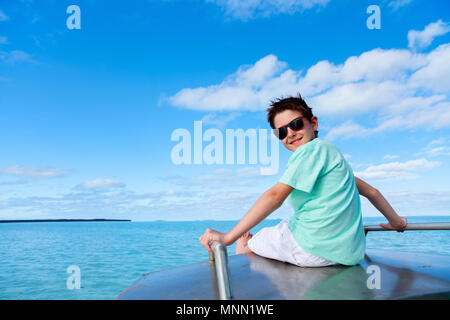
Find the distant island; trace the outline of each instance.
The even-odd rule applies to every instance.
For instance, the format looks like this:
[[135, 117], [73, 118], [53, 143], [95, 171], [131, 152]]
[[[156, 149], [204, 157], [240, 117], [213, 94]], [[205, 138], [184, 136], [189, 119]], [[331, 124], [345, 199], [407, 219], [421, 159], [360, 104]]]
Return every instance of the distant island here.
[[31, 222], [114, 222], [125, 221], [129, 222], [132, 220], [122, 219], [36, 219], [32, 220], [0, 220], [0, 223], [12, 223]]

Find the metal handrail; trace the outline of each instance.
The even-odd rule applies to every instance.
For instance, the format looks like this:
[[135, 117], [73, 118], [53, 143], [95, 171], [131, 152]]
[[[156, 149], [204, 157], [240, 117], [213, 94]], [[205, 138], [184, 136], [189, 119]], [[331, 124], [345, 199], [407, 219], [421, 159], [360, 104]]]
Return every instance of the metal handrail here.
[[[409, 230], [450, 230], [450, 222], [434, 222], [432, 223], [409, 223], [404, 230], [406, 231]], [[370, 225], [368, 226], [364, 226], [364, 230], [367, 235], [368, 230], [369, 231], [397, 231], [395, 230], [386, 229], [378, 225]]]
[[226, 246], [220, 243], [213, 243], [213, 254], [210, 253], [210, 261], [214, 261], [217, 282], [217, 286], [220, 300], [231, 300], [233, 297], [231, 283], [231, 276], [229, 268], [228, 259], [228, 255], [227, 251]]
[[[233, 298], [231, 282], [231, 275], [229, 269], [227, 247], [221, 243], [213, 242], [212, 246], [213, 253], [210, 253], [209, 258], [210, 262], [214, 264], [214, 270], [215, 276], [213, 280], [217, 282], [218, 295], [220, 300], [229, 300]], [[450, 222], [436, 222], [434, 223], [409, 223], [405, 229], [405, 231], [412, 230], [450, 230]], [[394, 230], [386, 229], [378, 225], [369, 225], [364, 227], [365, 234], [370, 231], [396, 231]]]

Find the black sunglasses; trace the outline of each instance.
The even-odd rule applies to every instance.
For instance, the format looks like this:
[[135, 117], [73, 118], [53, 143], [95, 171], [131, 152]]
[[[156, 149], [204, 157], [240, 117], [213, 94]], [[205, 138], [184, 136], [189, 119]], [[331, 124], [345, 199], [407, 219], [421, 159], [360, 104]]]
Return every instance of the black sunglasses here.
[[279, 128], [275, 129], [273, 129], [273, 133], [281, 140], [283, 140], [287, 135], [288, 131], [287, 129], [288, 127], [295, 131], [301, 130], [303, 128], [304, 124], [302, 117], [302, 116], [299, 117], [292, 120], [292, 121], [285, 125]]

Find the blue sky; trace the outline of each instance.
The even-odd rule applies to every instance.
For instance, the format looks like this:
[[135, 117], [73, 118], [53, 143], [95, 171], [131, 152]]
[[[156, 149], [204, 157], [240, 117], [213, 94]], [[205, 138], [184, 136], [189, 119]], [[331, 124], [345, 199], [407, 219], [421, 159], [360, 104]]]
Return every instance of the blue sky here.
[[[202, 0], [157, 0], [107, 4], [101, 1], [21, 1], [0, 1], [0, 219], [61, 218], [124, 218], [136, 220], [171, 220], [240, 219], [262, 193], [277, 182], [291, 153], [280, 146], [280, 168], [275, 175], [260, 176], [258, 164], [174, 164], [170, 154], [177, 143], [171, 140], [172, 133], [181, 127], [193, 133], [194, 121], [203, 121], [203, 129], [269, 129], [265, 112], [271, 98], [301, 92], [319, 119], [319, 135], [337, 146], [351, 164], [355, 174], [380, 190], [400, 215], [448, 215], [450, 204], [449, 166], [450, 148], [450, 6], [448, 1], [401, 0], [368, 1], [324, 0], [260, 1]], [[66, 26], [67, 6], [77, 4], [81, 11], [81, 30], [69, 30]], [[380, 7], [381, 29], [368, 29], [366, 22], [370, 15], [365, 10], [374, 3]], [[366, 200], [362, 199], [364, 217], [380, 215]], [[287, 203], [270, 217], [281, 218], [291, 215], [292, 210]]]

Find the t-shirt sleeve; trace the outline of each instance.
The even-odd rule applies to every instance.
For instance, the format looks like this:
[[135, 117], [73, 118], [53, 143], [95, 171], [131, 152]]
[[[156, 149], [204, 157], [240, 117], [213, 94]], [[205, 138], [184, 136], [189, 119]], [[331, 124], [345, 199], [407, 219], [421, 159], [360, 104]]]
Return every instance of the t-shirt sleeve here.
[[313, 148], [306, 145], [299, 150], [296, 150], [288, 162], [286, 170], [279, 181], [296, 189], [309, 193], [311, 192], [318, 178], [325, 172], [327, 165], [327, 158], [326, 151], [323, 147]]

